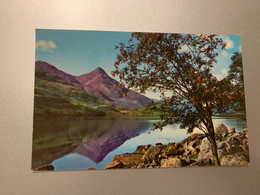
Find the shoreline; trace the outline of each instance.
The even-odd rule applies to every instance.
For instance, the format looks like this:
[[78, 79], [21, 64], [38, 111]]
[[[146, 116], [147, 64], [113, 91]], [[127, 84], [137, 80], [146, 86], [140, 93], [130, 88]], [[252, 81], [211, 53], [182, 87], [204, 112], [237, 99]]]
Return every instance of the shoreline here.
[[[211, 145], [210, 143], [204, 134], [194, 133], [178, 143], [173, 142], [166, 145], [159, 143], [152, 145], [139, 145], [134, 153], [126, 153], [114, 156], [111, 162], [106, 167], [106, 169], [138, 168], [150, 168], [173, 167], [185, 167], [208, 166], [212, 166], [212, 156]], [[248, 142], [248, 130], [246, 129], [236, 132], [234, 128], [227, 129], [227, 127], [223, 124], [218, 124], [215, 128], [217, 147], [218, 155], [220, 160], [221, 166], [241, 166], [250, 164]]]

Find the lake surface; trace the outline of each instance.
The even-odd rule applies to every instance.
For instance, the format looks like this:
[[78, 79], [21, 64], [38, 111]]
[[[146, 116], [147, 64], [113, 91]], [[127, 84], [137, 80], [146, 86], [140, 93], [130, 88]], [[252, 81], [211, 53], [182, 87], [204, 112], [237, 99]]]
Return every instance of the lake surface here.
[[[90, 168], [103, 169], [112, 161], [114, 155], [134, 152], [138, 145], [156, 144], [157, 143], [167, 144], [170, 142], [179, 142], [188, 137], [185, 129], [180, 129], [178, 125], [169, 125], [161, 131], [159, 130], [152, 131], [150, 130], [155, 122], [159, 121], [157, 116], [124, 116], [120, 117], [68, 117], [44, 118], [35, 117], [34, 122], [33, 145], [32, 168], [38, 167], [47, 164], [52, 164], [55, 168], [55, 170], [78, 170]], [[220, 123], [224, 124], [229, 128], [234, 128], [239, 131], [247, 127], [246, 121], [239, 118], [229, 117], [213, 117], [214, 126]]]

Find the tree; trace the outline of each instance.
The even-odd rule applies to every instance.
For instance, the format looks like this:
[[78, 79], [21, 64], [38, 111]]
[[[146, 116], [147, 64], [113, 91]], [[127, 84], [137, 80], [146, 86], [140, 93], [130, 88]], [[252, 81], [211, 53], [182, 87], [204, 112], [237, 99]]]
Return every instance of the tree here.
[[232, 63], [229, 68], [230, 68], [229, 72], [229, 78], [234, 85], [233, 90], [237, 100], [235, 109], [238, 111], [242, 111], [245, 112], [245, 101], [244, 82], [243, 72], [242, 61], [242, 56], [241, 52], [235, 52], [231, 58], [232, 62]]
[[[127, 44], [121, 43], [116, 47], [120, 52], [114, 65], [116, 69], [111, 74], [119, 76], [120, 80], [126, 87], [124, 94], [127, 95], [128, 89], [135, 90], [142, 93], [148, 90], [161, 93], [161, 96], [164, 102], [163, 113], [160, 117], [161, 122], [154, 124], [154, 129], [160, 129], [169, 124], [179, 123], [182, 128], [187, 128], [189, 134], [193, 132], [194, 128], [198, 128], [204, 132], [212, 145], [213, 165], [221, 165], [218, 157], [214, 129], [212, 118], [213, 112], [217, 110], [219, 113], [223, 113], [231, 107], [235, 98], [231, 91], [231, 84], [230, 79], [224, 79], [218, 82], [211, 72], [212, 68], [218, 54], [216, 51], [220, 47], [224, 50], [225, 44], [222, 40], [215, 35], [199, 35], [160, 33], [144, 33], [134, 32], [131, 36]], [[170, 91], [173, 95], [164, 95]], [[151, 103], [147, 108], [154, 107]]]

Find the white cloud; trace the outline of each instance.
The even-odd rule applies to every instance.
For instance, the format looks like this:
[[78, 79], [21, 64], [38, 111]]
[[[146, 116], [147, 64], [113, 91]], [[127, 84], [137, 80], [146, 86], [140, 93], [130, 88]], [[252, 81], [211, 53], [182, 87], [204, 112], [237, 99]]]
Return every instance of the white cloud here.
[[230, 40], [226, 40], [225, 43], [226, 43], [226, 47], [224, 48], [229, 49], [233, 49], [234, 47], [234, 42]]
[[36, 42], [36, 49], [41, 51], [48, 52], [53, 52], [53, 48], [54, 49], [56, 48], [56, 44], [52, 41], [51, 40], [47, 41], [43, 40], [40, 40]]
[[242, 52], [242, 48], [240, 44], [239, 48], [239, 52]]
[[218, 82], [219, 81], [223, 79], [223, 75], [218, 74], [214, 76], [217, 78]]
[[228, 35], [219, 35], [220, 39], [221, 37], [224, 43], [225, 41], [226, 45], [225, 49], [233, 49], [234, 47], [234, 42], [231, 40], [230, 39]]
[[228, 72], [225, 68], [221, 70], [221, 73], [224, 75], [228, 75]]

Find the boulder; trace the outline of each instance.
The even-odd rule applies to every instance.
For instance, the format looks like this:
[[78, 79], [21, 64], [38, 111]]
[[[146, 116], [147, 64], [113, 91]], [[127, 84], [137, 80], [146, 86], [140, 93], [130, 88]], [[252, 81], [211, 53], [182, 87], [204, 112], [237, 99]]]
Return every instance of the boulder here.
[[192, 133], [190, 136], [192, 141], [193, 140], [194, 140], [202, 136], [202, 134], [198, 133]]
[[229, 128], [228, 130], [228, 134], [232, 134], [236, 132], [235, 129], [236, 128]]
[[228, 132], [224, 132], [220, 135], [223, 137], [226, 137], [228, 134]]
[[220, 150], [227, 151], [227, 142], [225, 141], [223, 141], [217, 144], [217, 149]]
[[215, 134], [218, 135], [222, 135], [224, 133], [228, 133], [228, 131], [227, 127], [223, 124], [217, 124], [214, 129]]
[[141, 157], [144, 155], [137, 153], [124, 153], [126, 154], [116, 155], [115, 155], [112, 161], [107, 165], [106, 169], [119, 168], [130, 168], [134, 166], [134, 165], [138, 166], [142, 161], [141, 162]]
[[118, 168], [122, 168], [125, 167], [123, 163], [115, 158], [117, 156], [115, 156], [111, 162], [106, 166], [106, 169]]
[[249, 164], [250, 163], [246, 161], [246, 157], [241, 153], [234, 153], [236, 154], [232, 154], [224, 156], [220, 161], [221, 165], [224, 166], [230, 166], [245, 165]]
[[242, 144], [242, 140], [240, 139], [239, 135], [232, 134], [235, 135], [227, 139], [227, 141], [230, 145], [231, 144], [232, 147], [236, 146], [240, 146], [238, 145]]
[[198, 156], [198, 159], [209, 158], [211, 158], [212, 157], [211, 144], [207, 138], [204, 138], [201, 143], [200, 148], [200, 152]]
[[136, 150], [135, 153], [143, 153], [144, 154], [147, 150], [148, 149], [146, 145], [139, 145]]
[[167, 159], [162, 159], [161, 162], [161, 167], [181, 167], [182, 165], [181, 159], [180, 159], [176, 157], [171, 157]]
[[145, 164], [144, 163], [140, 163], [137, 167], [138, 168], [145, 168]]
[[178, 150], [175, 146], [175, 144], [168, 144], [168, 146], [164, 148], [161, 152], [163, 157], [168, 156], [177, 155], [178, 154]]
[[161, 150], [165, 148], [167, 146], [161, 145], [157, 145], [159, 146], [150, 146], [148, 150], [146, 152], [141, 158], [142, 162], [146, 163], [144, 164], [151, 163], [153, 160], [157, 159], [158, 155], [160, 154]]

